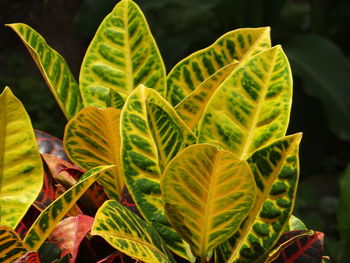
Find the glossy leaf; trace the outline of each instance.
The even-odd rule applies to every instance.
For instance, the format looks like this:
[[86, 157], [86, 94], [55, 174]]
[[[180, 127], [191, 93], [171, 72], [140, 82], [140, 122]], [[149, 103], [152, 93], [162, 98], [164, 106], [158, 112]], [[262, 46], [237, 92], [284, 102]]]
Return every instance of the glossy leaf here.
[[288, 126], [292, 97], [292, 77], [288, 61], [283, 51], [279, 45], [275, 47], [260, 53], [251, 58], [245, 63], [241, 64], [225, 81], [217, 90], [206, 107], [199, 130], [199, 142], [212, 144], [222, 149], [230, 150], [238, 159], [244, 159], [260, 147], [284, 136]]
[[194, 131], [202, 117], [205, 108], [211, 97], [216, 90], [237, 65], [238, 62], [229, 64], [216, 72], [205, 80], [194, 90], [175, 107], [177, 114], [181, 117], [188, 127], [189, 127]]
[[117, 4], [113, 10], [102, 22], [97, 31], [95, 36], [90, 45], [84, 58], [80, 74], [80, 80], [81, 90], [85, 106], [94, 106], [102, 108], [111, 107], [121, 108], [126, 98], [139, 84], [143, 84], [150, 88], [153, 88], [165, 96], [165, 68], [157, 47], [146, 21], [139, 7], [132, 0], [122, 0]]
[[15, 261], [14, 263], [41, 263], [40, 258], [38, 252], [29, 252], [25, 254]]
[[94, 235], [100, 235], [109, 243], [119, 251], [128, 255], [133, 258], [138, 259], [146, 263], [152, 263], [175, 262], [174, 258], [167, 248], [164, 242], [158, 234], [156, 230], [116, 201], [110, 200], [111, 201], [106, 201], [96, 214], [91, 233]]
[[176, 105], [200, 85], [207, 78], [225, 66], [237, 60], [243, 61], [252, 56], [271, 47], [270, 40], [270, 27], [265, 27], [263, 28], [253, 28], [239, 29], [229, 32], [222, 36], [210, 46], [204, 49], [198, 51], [185, 58], [176, 65], [167, 76], [167, 99], [172, 105]]
[[227, 262], [256, 262], [273, 247], [282, 233], [292, 212], [294, 204], [299, 172], [298, 148], [301, 138], [301, 134], [295, 134], [275, 141], [269, 145], [258, 150], [247, 159], [248, 162], [253, 172], [257, 186], [257, 198], [253, 208], [239, 230], [234, 235], [230, 240], [231, 249], [230, 250], [232, 254]]
[[97, 167], [92, 169], [85, 173], [81, 181], [80, 181], [68, 190], [43, 211], [34, 223], [28, 232], [23, 241], [30, 250], [35, 251], [39, 248], [55, 227], [62, 218], [75, 203], [91, 184], [97, 179], [99, 175], [107, 169], [111, 169], [111, 166], [106, 166], [102, 167]]
[[160, 177], [165, 167], [172, 158], [181, 150], [187, 146], [195, 142], [194, 136], [189, 128], [182, 121], [171, 106], [155, 91], [140, 85], [129, 97], [122, 111], [121, 123], [122, 141], [122, 151], [123, 169], [127, 186], [144, 219], [149, 222], [161, 233], [162, 237], [171, 249], [183, 257], [187, 257], [186, 246], [167, 221], [164, 212], [160, 189]]
[[167, 217], [179, 234], [189, 243], [194, 254], [204, 260], [215, 247], [227, 239], [235, 233], [253, 206], [255, 200], [256, 194], [255, 184], [253, 175], [247, 163], [236, 159], [230, 152], [217, 150], [214, 146], [202, 144], [200, 145], [193, 145], [187, 148], [177, 155], [168, 165], [162, 176], [161, 186], [165, 209]]
[[124, 179], [121, 170], [120, 147], [120, 111], [114, 108], [100, 109], [92, 107], [88, 107], [79, 112], [66, 126], [64, 138], [64, 145], [69, 158], [85, 170], [88, 170], [94, 167], [104, 165], [116, 165], [113, 169], [108, 170], [105, 175], [99, 179], [99, 183], [104, 187], [109, 197], [118, 200], [124, 185]]
[[59, 54], [48, 45], [42, 36], [28, 25], [20, 23], [7, 25], [16, 32], [25, 45], [35, 62], [61, 109], [67, 118], [68, 119], [72, 118], [83, 106], [78, 84], [74, 78], [67, 64], [60, 54]]
[[19, 222], [36, 198], [40, 191], [43, 181], [43, 168], [36, 142], [30, 119], [23, 106], [19, 100], [15, 97], [9, 88], [6, 88], [0, 95], [0, 208], [0, 225], [6, 225], [15, 228]]
[[84, 215], [80, 215], [75, 217], [69, 217], [58, 223], [58, 224], [52, 232], [48, 238], [48, 241], [55, 244], [59, 246], [61, 250], [61, 257], [65, 256], [65, 255], [70, 253], [72, 256], [70, 262], [74, 263], [78, 254], [78, 249], [81, 242], [85, 236], [90, 230], [92, 226], [94, 219], [91, 217]]
[[64, 150], [63, 144], [62, 140], [59, 139], [51, 135], [44, 132], [37, 130], [33, 130], [35, 131], [35, 135], [40, 153], [43, 154], [49, 154], [61, 159], [66, 160], [64, 161], [70, 162]]
[[284, 231], [286, 232], [290, 231], [301, 230], [305, 230], [307, 229], [304, 223], [298, 218], [293, 215], [291, 215], [291, 217], [289, 219], [288, 224], [285, 229]]
[[0, 262], [5, 263], [11, 263], [13, 262], [20, 257], [28, 252], [24, 245], [23, 244], [21, 239], [15, 231], [11, 228], [7, 226], [0, 226]]

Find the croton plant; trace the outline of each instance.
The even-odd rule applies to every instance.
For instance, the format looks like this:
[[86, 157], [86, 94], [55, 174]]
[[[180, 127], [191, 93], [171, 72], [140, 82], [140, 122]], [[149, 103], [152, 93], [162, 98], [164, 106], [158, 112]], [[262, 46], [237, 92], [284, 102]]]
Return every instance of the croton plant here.
[[146, 262], [151, 263], [174, 262], [237, 262], [319, 262], [323, 261], [323, 233], [307, 229], [300, 220], [292, 215], [298, 182], [299, 170], [298, 152], [301, 133], [286, 136], [292, 100], [292, 76], [288, 60], [280, 45], [271, 47], [269, 27], [239, 29], [226, 33], [211, 45], [190, 55], [181, 61], [167, 74], [162, 58], [144, 17], [138, 6], [130, 0], [121, 0], [102, 22], [88, 48], [82, 64], [78, 84], [62, 57], [46, 43], [43, 37], [27, 25], [19, 23], [7, 25], [17, 34], [29, 51], [68, 121], [62, 141], [43, 132], [33, 130], [30, 120], [22, 104], [7, 86], [0, 96], [0, 262]]

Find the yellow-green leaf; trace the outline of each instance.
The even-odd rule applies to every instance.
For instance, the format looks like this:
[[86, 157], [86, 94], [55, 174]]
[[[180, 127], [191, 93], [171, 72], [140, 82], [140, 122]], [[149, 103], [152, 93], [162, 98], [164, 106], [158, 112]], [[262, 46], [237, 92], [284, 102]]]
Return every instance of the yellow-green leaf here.
[[100, 109], [93, 107], [87, 107], [78, 113], [74, 118], [70, 120], [65, 129], [64, 142], [65, 149], [70, 159], [86, 170], [92, 169], [93, 167], [107, 165], [116, 165], [104, 173], [106, 174], [100, 177], [98, 181], [104, 188], [109, 197], [118, 200], [124, 185], [124, 179], [121, 170], [120, 143], [120, 117], [121, 111], [114, 108]]
[[0, 95], [0, 225], [6, 225], [12, 228], [15, 228], [36, 198], [41, 189], [43, 181], [43, 168], [34, 133], [30, 119], [21, 102], [16, 98], [7, 86], [4, 91]]
[[170, 225], [165, 216], [160, 189], [160, 177], [165, 167], [172, 158], [181, 150], [195, 142], [194, 136], [190, 129], [188, 128], [167, 101], [161, 97], [159, 93], [152, 89], [147, 88], [141, 85], [129, 97], [122, 111], [121, 121], [122, 155], [122, 161], [123, 169], [127, 186], [143, 217], [154, 226], [171, 249], [183, 257], [186, 257], [186, 246]]
[[270, 38], [270, 27], [264, 27], [262, 28], [247, 28], [239, 29], [229, 32], [222, 36], [210, 46], [204, 49], [198, 51], [185, 58], [176, 65], [167, 76], [167, 99], [172, 105], [176, 105], [203, 82], [207, 78], [226, 65], [234, 62], [234, 60], [244, 61], [248, 58], [271, 47]]
[[17, 259], [28, 252], [26, 248], [25, 248], [21, 239], [17, 233], [11, 228], [7, 226], [0, 226], [0, 262], [3, 263], [12, 263]]
[[114, 107], [121, 108], [126, 98], [139, 84], [143, 84], [158, 91], [165, 96], [165, 68], [158, 49], [148, 26], [145, 18], [138, 6], [132, 0], [122, 0], [117, 4], [113, 10], [103, 21], [99, 27], [94, 38], [89, 47], [83, 61], [80, 76], [80, 86], [85, 106], [94, 106], [103, 108], [108, 107]]
[[63, 57], [48, 45], [42, 36], [28, 25], [20, 23], [7, 25], [16, 32], [25, 45], [35, 62], [61, 109], [67, 118], [68, 119], [72, 118], [83, 106], [78, 84], [74, 78], [66, 62]]
[[105, 202], [96, 214], [94, 223], [92, 227], [91, 234], [101, 236], [111, 245], [119, 251], [133, 258], [146, 263], [176, 263], [172, 255], [167, 248], [166, 245], [155, 229], [129, 210], [114, 200], [110, 200]]
[[91, 186], [100, 175], [102, 173], [106, 170], [111, 168], [114, 166], [100, 166], [92, 169], [86, 172], [75, 185], [70, 188], [65, 192], [57, 199], [46, 208], [39, 216], [28, 231], [23, 241], [30, 251], [37, 251], [55, 227], [63, 217], [70, 209], [87, 189]]
[[190, 146], [177, 155], [168, 165], [162, 177], [161, 184], [161, 188], [167, 217], [179, 234], [189, 243], [194, 254], [204, 262], [210, 252], [217, 246], [233, 235], [249, 212], [253, 206], [256, 196], [256, 192], [254, 178], [251, 170], [246, 162], [242, 160], [237, 160], [230, 152], [219, 150], [213, 146], [205, 144], [198, 144]]
[[183, 119], [187, 126], [193, 130], [196, 128], [198, 123], [201, 119], [206, 106], [210, 99], [213, 94], [216, 90], [237, 65], [239, 63], [237, 62], [225, 66], [221, 69], [216, 72], [205, 80], [194, 90], [175, 107], [177, 114]]
[[287, 59], [281, 47], [277, 46], [266, 51], [260, 53], [252, 57], [232, 72], [222, 85], [218, 88], [206, 107], [201, 124], [199, 126], [199, 142], [212, 144], [222, 149], [230, 150], [238, 159], [244, 159], [260, 147], [274, 140], [284, 136], [288, 126], [292, 97], [292, 79], [290, 67]]
[[259, 262], [262, 256], [269, 251], [278, 240], [284, 229], [287, 224], [293, 210], [298, 180], [299, 174], [299, 164], [298, 151], [301, 138], [301, 134], [295, 134], [277, 140], [253, 153], [247, 160], [253, 172], [257, 188], [257, 198], [253, 208], [239, 230], [234, 235], [230, 240], [232, 254], [227, 262], [244, 262], [248, 263]]

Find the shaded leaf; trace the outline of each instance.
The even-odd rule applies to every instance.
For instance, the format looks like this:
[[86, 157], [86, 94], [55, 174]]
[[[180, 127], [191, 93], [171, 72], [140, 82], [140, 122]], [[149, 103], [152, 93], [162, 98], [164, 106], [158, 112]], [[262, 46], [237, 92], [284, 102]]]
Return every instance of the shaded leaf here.
[[36, 198], [40, 191], [43, 181], [43, 170], [42, 163], [35, 139], [34, 132], [32, 128], [30, 119], [21, 102], [16, 98], [7, 86], [4, 91], [0, 95], [0, 208], [0, 225], [6, 225], [15, 228]]
[[126, 207], [131, 211], [140, 217], [142, 217], [139, 210], [138, 209], [131, 195], [126, 186], [124, 186], [121, 197], [119, 201], [119, 203], [120, 203]]
[[196, 256], [201, 258], [203, 262], [210, 252], [218, 245], [226, 240], [235, 233], [253, 206], [256, 196], [255, 184], [253, 175], [247, 163], [236, 159], [230, 152], [217, 150], [214, 146], [202, 144], [200, 145], [193, 145], [187, 148], [177, 155], [168, 165], [162, 176], [161, 185], [162, 192], [166, 214], [168, 219], [177, 231], [190, 245], [193, 252]]
[[28, 252], [23, 243], [21, 239], [15, 231], [11, 228], [7, 226], [0, 226], [0, 262], [5, 263], [11, 263], [13, 262], [20, 257]]
[[165, 68], [156, 44], [150, 31], [145, 18], [137, 5], [132, 0], [122, 0], [117, 4], [113, 10], [102, 22], [97, 31], [95, 36], [90, 45], [83, 60], [80, 75], [80, 86], [85, 106], [94, 106], [102, 108], [111, 107], [121, 108], [126, 98], [140, 83], [156, 90], [163, 95], [165, 95]]
[[40, 258], [38, 252], [29, 252], [25, 254], [15, 261], [14, 263], [41, 263]]
[[280, 46], [277, 46], [266, 51], [260, 53], [252, 57], [233, 71], [231, 74], [217, 90], [212, 97], [205, 110], [202, 121], [199, 127], [199, 136], [198, 141], [201, 143], [210, 143], [222, 149], [230, 150], [238, 159], [244, 159], [257, 149], [285, 135], [289, 121], [289, 117], [292, 99], [292, 78], [288, 60]]
[[75, 80], [67, 64], [60, 54], [59, 54], [48, 45], [42, 36], [28, 25], [20, 23], [6, 25], [16, 32], [25, 45], [34, 60], [51, 91], [64, 114], [68, 119], [72, 118], [83, 106], [78, 84]]
[[350, 190], [349, 192], [350, 186], [350, 165], [348, 165], [341, 178], [339, 184], [340, 192], [339, 199], [339, 203], [336, 216], [337, 216], [337, 218], [339, 233], [341, 237], [346, 243], [347, 250], [348, 249], [350, 249], [350, 213], [349, 215], [350, 207]]
[[37, 218], [40, 214], [40, 210], [39, 210], [33, 205], [32, 205], [17, 226], [15, 230], [17, 230], [16, 231], [22, 239], [26, 236], [25, 235]]
[[61, 258], [60, 255], [61, 251], [59, 247], [55, 244], [48, 242], [44, 242], [41, 246], [38, 251], [39, 256], [42, 263], [55, 263]]
[[42, 154], [49, 154], [69, 162], [69, 160], [65, 152], [64, 151], [63, 144], [62, 140], [59, 139], [51, 135], [46, 133], [39, 130], [34, 130], [35, 132], [35, 136], [38, 144], [39, 152]]
[[158, 234], [156, 230], [116, 201], [111, 200], [105, 202], [103, 206], [97, 212], [91, 233], [94, 235], [100, 235], [109, 243], [119, 251], [128, 255], [133, 258], [138, 259], [146, 263], [175, 262], [174, 258], [167, 248], [164, 242]]

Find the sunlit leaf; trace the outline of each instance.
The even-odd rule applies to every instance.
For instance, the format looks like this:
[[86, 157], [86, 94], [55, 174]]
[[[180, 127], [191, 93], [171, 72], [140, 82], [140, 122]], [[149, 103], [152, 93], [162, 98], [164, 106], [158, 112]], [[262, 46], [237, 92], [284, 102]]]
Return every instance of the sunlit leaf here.
[[108, 170], [105, 175], [99, 179], [99, 183], [104, 187], [109, 197], [118, 200], [124, 185], [124, 179], [121, 170], [120, 147], [120, 110], [114, 108], [102, 109], [92, 107], [88, 107], [81, 110], [74, 118], [70, 120], [65, 129], [64, 144], [66, 151], [71, 160], [86, 170], [88, 170], [94, 167], [104, 165], [116, 165], [113, 169]]
[[109, 243], [119, 251], [128, 255], [133, 258], [138, 259], [146, 263], [152, 263], [175, 262], [174, 258], [167, 248], [166, 245], [155, 229], [116, 201], [111, 200], [105, 202], [103, 206], [97, 211], [91, 233], [94, 235], [100, 235]]
[[94, 106], [102, 108], [109, 107], [121, 108], [126, 98], [139, 84], [143, 84], [158, 91], [165, 96], [165, 68], [157, 47], [146, 21], [139, 7], [132, 0], [123, 0], [118, 3], [110, 14], [103, 20], [96, 33], [88, 49], [82, 64], [80, 75], [80, 80], [81, 90], [85, 106]]
[[260, 53], [251, 58], [234, 70], [221, 86], [216, 91], [209, 102], [203, 115], [203, 119], [199, 128], [199, 142], [213, 144], [222, 149], [230, 150], [238, 159], [244, 159], [260, 147], [274, 140], [284, 136], [288, 126], [292, 97], [292, 77], [288, 61], [283, 51], [279, 45], [266, 51]]
[[7, 226], [0, 226], [0, 262], [5, 263], [11, 263], [13, 262], [20, 257], [28, 252], [17, 233], [11, 228]]
[[15, 228], [19, 222], [36, 198], [40, 191], [43, 181], [43, 170], [42, 163], [36, 142], [30, 119], [23, 106], [19, 100], [15, 97], [9, 88], [6, 88], [0, 95], [0, 208], [0, 225], [6, 225]]
[[202, 83], [207, 78], [219, 70], [224, 66], [234, 62], [234, 60], [239, 60], [243, 63], [249, 57], [267, 49], [271, 47], [270, 40], [270, 28], [266, 27], [261, 28], [253, 28], [239, 29], [229, 32], [222, 36], [210, 46], [204, 49], [198, 51], [185, 58], [176, 65], [167, 76], [167, 99], [172, 105], [176, 105]]
[[25, 45], [35, 62], [61, 109], [67, 118], [68, 119], [72, 118], [83, 106], [78, 84], [74, 78], [67, 64], [60, 54], [59, 54], [48, 45], [43, 37], [28, 25], [20, 23], [7, 25], [16, 32]]
[[140, 86], [129, 96], [122, 111], [121, 123], [122, 151], [123, 169], [127, 186], [143, 217], [155, 227], [170, 248], [183, 257], [187, 257], [186, 246], [167, 221], [164, 212], [160, 189], [160, 177], [165, 167], [172, 158], [181, 150], [187, 146], [194, 143], [195, 139], [193, 134], [176, 113], [174, 109], [155, 90]]
[[88, 188], [98, 177], [104, 171], [111, 168], [111, 166], [106, 166], [102, 167], [97, 167], [90, 170], [84, 174], [84, 178], [68, 190], [43, 211], [34, 223], [23, 240], [26, 245], [30, 250], [35, 251], [40, 247], [58, 223], [62, 218]]
[[234, 234], [240, 226], [243, 220], [247, 215], [254, 204], [256, 194], [254, 178], [252, 173], [247, 163], [236, 159], [230, 152], [217, 150], [214, 146], [202, 144], [190, 146], [177, 155], [168, 165], [162, 176], [161, 186], [165, 209], [167, 217], [179, 234], [189, 243], [194, 254], [198, 257], [204, 260], [214, 248]]

